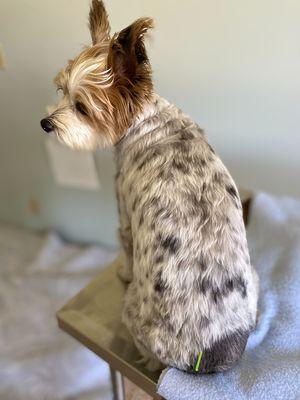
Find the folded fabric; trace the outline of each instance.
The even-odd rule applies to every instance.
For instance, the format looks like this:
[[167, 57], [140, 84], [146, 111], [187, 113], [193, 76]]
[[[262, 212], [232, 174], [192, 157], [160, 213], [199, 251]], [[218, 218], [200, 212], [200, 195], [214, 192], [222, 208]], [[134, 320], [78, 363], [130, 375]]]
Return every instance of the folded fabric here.
[[300, 242], [300, 201], [288, 198], [280, 198], [262, 193], [257, 195], [253, 202], [249, 226], [247, 230], [252, 262], [260, 277], [259, 321], [256, 331], [250, 336], [245, 353], [241, 361], [232, 369], [226, 372], [209, 375], [191, 375], [170, 367], [163, 372], [158, 385], [158, 393], [167, 400], [234, 399], [268, 400], [299, 399], [300, 395]]

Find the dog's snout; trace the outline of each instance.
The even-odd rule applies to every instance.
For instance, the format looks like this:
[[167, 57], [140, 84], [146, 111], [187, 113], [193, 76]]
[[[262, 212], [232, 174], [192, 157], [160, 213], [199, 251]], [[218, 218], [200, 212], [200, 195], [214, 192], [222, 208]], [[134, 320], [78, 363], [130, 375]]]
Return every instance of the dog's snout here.
[[40, 123], [42, 128], [43, 128], [44, 131], [48, 133], [54, 130], [54, 127], [52, 123], [48, 118], [43, 118], [45, 119], [42, 119]]

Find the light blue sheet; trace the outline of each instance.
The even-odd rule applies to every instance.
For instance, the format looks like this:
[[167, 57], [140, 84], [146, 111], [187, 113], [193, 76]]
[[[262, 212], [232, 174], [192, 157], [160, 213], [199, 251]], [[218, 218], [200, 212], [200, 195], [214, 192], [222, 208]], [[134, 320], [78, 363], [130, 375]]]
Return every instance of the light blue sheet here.
[[259, 302], [260, 316], [257, 330], [250, 336], [245, 354], [242, 359], [232, 370], [222, 373], [211, 375], [192, 375], [170, 368], [163, 372], [157, 392], [168, 400], [219, 400], [237, 400], [241, 399], [262, 400], [300, 399], [300, 201], [287, 198], [279, 198], [262, 193], [257, 195], [253, 203], [250, 221], [248, 229], [248, 237], [252, 262], [255, 266], [260, 278], [260, 298]]

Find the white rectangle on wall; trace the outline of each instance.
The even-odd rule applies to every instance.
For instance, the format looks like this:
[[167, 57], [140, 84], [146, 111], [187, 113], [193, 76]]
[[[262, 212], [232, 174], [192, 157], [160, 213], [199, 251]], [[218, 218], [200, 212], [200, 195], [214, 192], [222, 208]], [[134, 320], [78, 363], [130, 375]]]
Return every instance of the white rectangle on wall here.
[[91, 152], [73, 150], [58, 142], [55, 138], [50, 137], [46, 139], [46, 148], [49, 158], [52, 174], [56, 183], [61, 186], [81, 189], [94, 190], [100, 190], [100, 185], [93, 155]]

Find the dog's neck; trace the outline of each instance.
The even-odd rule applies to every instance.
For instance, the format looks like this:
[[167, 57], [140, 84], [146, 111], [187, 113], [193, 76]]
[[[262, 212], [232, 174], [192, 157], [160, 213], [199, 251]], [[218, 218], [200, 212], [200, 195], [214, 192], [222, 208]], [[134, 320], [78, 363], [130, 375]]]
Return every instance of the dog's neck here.
[[151, 102], [146, 105], [142, 113], [135, 119], [130, 127], [115, 146], [117, 163], [120, 163], [125, 153], [135, 144], [142, 148], [146, 148], [155, 142], [165, 137], [168, 130], [163, 128], [168, 124], [187, 117], [183, 115], [181, 110], [176, 107], [163, 98], [156, 94], [154, 94]]

